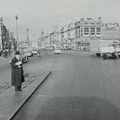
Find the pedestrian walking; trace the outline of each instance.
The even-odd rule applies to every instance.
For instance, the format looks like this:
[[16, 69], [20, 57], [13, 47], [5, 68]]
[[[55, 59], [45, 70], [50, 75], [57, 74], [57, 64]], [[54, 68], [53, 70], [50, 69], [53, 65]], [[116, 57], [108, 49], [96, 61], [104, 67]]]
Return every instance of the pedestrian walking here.
[[22, 82], [26, 81], [24, 79], [24, 73], [22, 65], [22, 62], [20, 58], [20, 52], [18, 51], [16, 51], [15, 56], [11, 61], [11, 68], [12, 66], [11, 75], [11, 85], [14, 86], [15, 86], [15, 92], [22, 91], [21, 89], [22, 83]]
[[47, 50], [48, 49], [44, 48], [44, 51], [47, 56]]
[[0, 56], [2, 56], [2, 50], [0, 50]]

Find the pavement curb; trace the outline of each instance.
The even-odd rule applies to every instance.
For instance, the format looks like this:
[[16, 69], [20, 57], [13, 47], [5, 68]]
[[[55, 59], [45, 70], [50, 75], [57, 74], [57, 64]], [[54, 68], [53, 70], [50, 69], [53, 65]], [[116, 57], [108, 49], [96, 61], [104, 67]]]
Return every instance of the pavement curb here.
[[18, 108], [14, 113], [8, 120], [13, 120], [13, 119], [15, 116], [21, 109], [24, 105], [32, 96], [37, 90], [45, 81], [51, 74], [53, 72], [52, 71], [48, 72], [48, 73], [45, 78], [44, 77], [42, 81], [41, 79], [41, 81], [33, 91], [21, 104]]

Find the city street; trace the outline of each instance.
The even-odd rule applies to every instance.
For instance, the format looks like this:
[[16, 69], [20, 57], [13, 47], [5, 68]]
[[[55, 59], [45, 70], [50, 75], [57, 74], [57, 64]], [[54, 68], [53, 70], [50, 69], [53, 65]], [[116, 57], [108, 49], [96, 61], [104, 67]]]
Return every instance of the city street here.
[[119, 120], [120, 118], [120, 86], [120, 59], [116, 60], [108, 59], [110, 60], [104, 60], [92, 55], [88, 52], [70, 52], [65, 51], [60, 55], [47, 55], [41, 58], [37, 57], [32, 58], [30, 62], [24, 65], [24, 71], [29, 72], [37, 71], [37, 67], [42, 70], [47, 69], [52, 70], [52, 74], [44, 83], [39, 89], [25, 105], [15, 117], [14, 120]]
[[120, 14], [120, 1], [110, 0], [42, 0], [18, 0], [20, 1], [12, 0], [11, 2], [8, 0], [0, 0], [0, 77], [0, 120], [120, 120]]

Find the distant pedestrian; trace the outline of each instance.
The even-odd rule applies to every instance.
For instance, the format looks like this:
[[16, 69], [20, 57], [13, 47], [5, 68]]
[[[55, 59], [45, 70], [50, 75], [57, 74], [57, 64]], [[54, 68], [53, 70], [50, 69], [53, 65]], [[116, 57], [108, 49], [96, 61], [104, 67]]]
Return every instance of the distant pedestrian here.
[[5, 52], [4, 51], [5, 54], [6, 59], [8, 55], [8, 51], [6, 49]]
[[37, 51], [38, 53], [38, 57], [40, 57], [41, 56], [41, 52], [40, 47]]
[[22, 86], [22, 82], [26, 81], [24, 79], [23, 71], [22, 62], [20, 58], [20, 52], [18, 51], [16, 51], [15, 56], [11, 61], [11, 65], [12, 69], [11, 72], [11, 85], [14, 86], [15, 86], [15, 90], [16, 92], [21, 91], [22, 91], [21, 86]]
[[44, 51], [47, 56], [47, 50], [48, 49], [44, 48]]
[[2, 50], [0, 50], [0, 56], [2, 56]]

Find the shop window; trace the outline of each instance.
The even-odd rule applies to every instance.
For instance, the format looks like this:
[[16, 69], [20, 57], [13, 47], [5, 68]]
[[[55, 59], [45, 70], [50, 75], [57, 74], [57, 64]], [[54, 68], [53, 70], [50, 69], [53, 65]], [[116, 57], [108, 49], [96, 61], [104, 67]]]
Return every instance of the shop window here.
[[88, 35], [89, 33], [89, 28], [84, 28], [84, 35]]
[[84, 25], [89, 25], [89, 23], [85, 22]]
[[96, 24], [92, 22], [91, 25], [92, 25]]
[[91, 35], [95, 35], [95, 28], [90, 28], [90, 33]]
[[100, 33], [101, 35], [101, 28], [96, 28], [98, 36]]
[[102, 24], [98, 22], [98, 23], [95, 24], [100, 25]]
[[83, 36], [83, 33], [81, 33], [81, 36]]
[[83, 28], [81, 28], [81, 32], [83, 32]]

